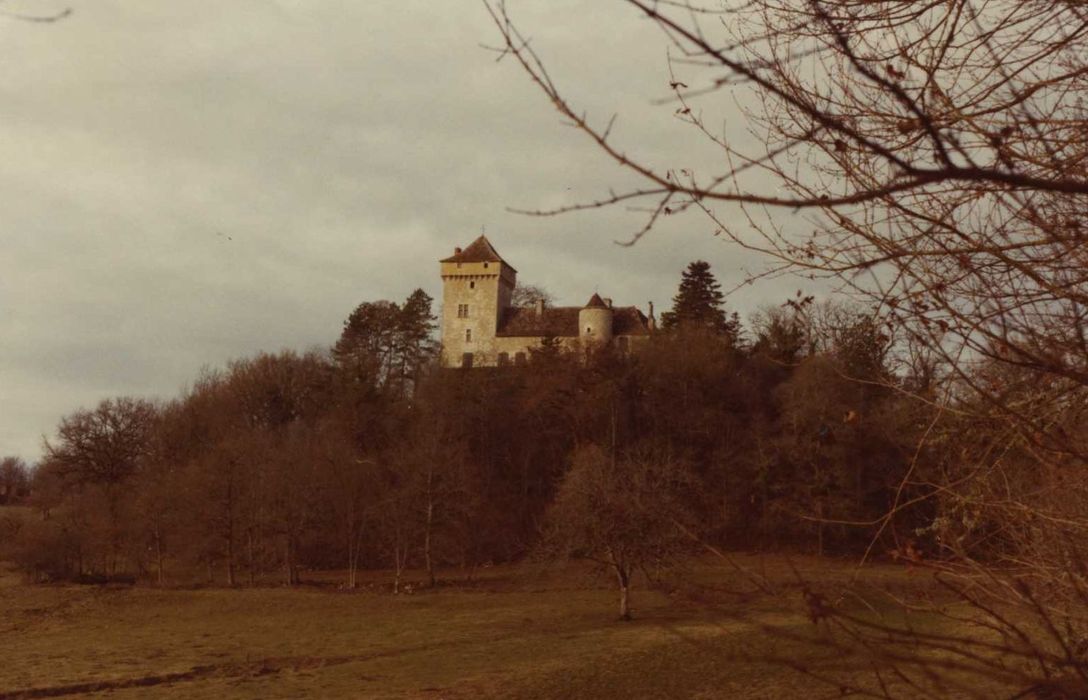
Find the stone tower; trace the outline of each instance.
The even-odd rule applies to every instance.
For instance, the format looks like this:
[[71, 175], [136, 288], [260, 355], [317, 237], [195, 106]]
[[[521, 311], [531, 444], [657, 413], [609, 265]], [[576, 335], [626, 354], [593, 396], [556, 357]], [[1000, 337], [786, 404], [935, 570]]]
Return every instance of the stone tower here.
[[496, 336], [504, 311], [509, 307], [516, 280], [517, 271], [500, 257], [486, 237], [482, 235], [465, 249], [455, 248], [453, 255], [440, 261], [443, 284], [443, 300], [441, 330], [443, 339], [442, 364], [449, 367], [496, 364]]
[[613, 311], [610, 299], [604, 300], [596, 292], [579, 312], [579, 335], [586, 346], [597, 344], [605, 345], [611, 342], [613, 334]]

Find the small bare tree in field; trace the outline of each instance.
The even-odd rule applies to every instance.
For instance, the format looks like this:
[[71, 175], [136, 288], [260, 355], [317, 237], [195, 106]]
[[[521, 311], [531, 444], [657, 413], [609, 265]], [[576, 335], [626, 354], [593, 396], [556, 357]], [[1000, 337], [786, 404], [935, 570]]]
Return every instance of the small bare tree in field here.
[[544, 543], [545, 551], [552, 556], [586, 559], [599, 565], [615, 577], [619, 596], [619, 617], [625, 620], [631, 618], [631, 587], [634, 574], [669, 564], [691, 545], [685, 531], [691, 520], [692, 492], [695, 482], [684, 464], [652, 454], [628, 456], [617, 460], [595, 445], [576, 450], [570, 469], [563, 479], [550, 513]]
[[[500, 52], [518, 63], [562, 117], [638, 185], [543, 214], [642, 203], [633, 241], [651, 231], [661, 218], [687, 211], [703, 212], [715, 235], [766, 256], [768, 268], [751, 279], [788, 273], [832, 279], [894, 326], [904, 357], [915, 365], [911, 381], [877, 380], [914, 395], [926, 406], [916, 453], [890, 512], [875, 522], [851, 524], [885, 534], [897, 513], [918, 503], [901, 495], [921, 489], [940, 512], [929, 533], [937, 538], [941, 579], [971, 611], [959, 630], [944, 637], [907, 633], [886, 645], [872, 643], [914, 680], [926, 675], [1000, 678], [1023, 695], [1053, 691], [1081, 698], [1088, 692], [1088, 561], [1083, 552], [1088, 520], [1083, 504], [1088, 478], [1088, 169], [1088, 6], [1080, 0], [746, 0], [622, 0], [660, 28], [669, 52], [670, 83], [662, 87], [679, 126], [705, 138], [698, 151], [676, 152], [667, 162], [649, 162], [621, 143], [614, 115], [590, 116], [570, 102], [539, 56], [517, 28], [502, 1], [487, 3], [503, 41]], [[719, 126], [724, 103], [741, 105], [745, 130]], [[845, 627], [867, 643], [895, 633], [854, 622]], [[946, 655], [940, 662], [903, 652], [912, 643]], [[716, 166], [701, 172], [708, 147], [717, 153]], [[864, 692], [881, 697], [894, 694], [880, 683]], [[939, 687], [919, 681], [919, 691], [940, 695]]]

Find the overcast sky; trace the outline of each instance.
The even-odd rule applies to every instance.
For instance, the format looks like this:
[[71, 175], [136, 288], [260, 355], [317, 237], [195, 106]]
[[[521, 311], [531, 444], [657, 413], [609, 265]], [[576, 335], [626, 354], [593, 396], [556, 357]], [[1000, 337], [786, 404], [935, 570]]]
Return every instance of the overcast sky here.
[[[564, 125], [512, 60], [499, 62], [480, 45], [498, 43], [497, 31], [478, 0], [190, 0], [179, 2], [132, 0], [13, 0], [2, 6], [12, 12], [45, 13], [73, 7], [72, 16], [50, 25], [0, 19], [0, 447], [0, 453], [38, 459], [42, 440], [65, 414], [118, 394], [164, 399], [176, 395], [202, 368], [259, 352], [330, 345], [350, 311], [363, 300], [402, 299], [418, 286], [440, 299], [437, 260], [477, 237], [482, 229], [523, 280], [549, 289], [561, 304], [581, 304], [596, 290], [622, 304], [667, 308], [686, 262], [703, 257], [727, 288], [759, 263], [714, 239], [710, 223], [695, 217], [671, 220], [632, 249], [618, 246], [642, 221], [621, 209], [543, 219], [510, 214], [505, 207], [545, 207], [594, 197], [624, 181], [584, 137]], [[509, 7], [570, 97], [603, 120], [618, 111], [617, 135], [630, 151], [671, 166], [680, 139], [669, 107], [650, 106], [669, 91], [664, 42], [658, 31], [616, 1], [510, 0]], [[729, 300], [744, 314], [763, 302], [781, 302], [785, 285], [744, 290]]]

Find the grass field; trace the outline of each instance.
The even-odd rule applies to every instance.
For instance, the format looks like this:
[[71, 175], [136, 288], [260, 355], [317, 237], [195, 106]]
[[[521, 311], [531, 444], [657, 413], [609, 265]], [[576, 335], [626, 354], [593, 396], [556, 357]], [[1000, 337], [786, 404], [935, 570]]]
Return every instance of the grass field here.
[[[615, 595], [607, 583], [580, 570], [542, 572], [524, 568], [489, 568], [482, 579], [399, 596], [373, 591], [343, 592], [332, 586], [306, 586], [291, 590], [279, 588], [186, 590], [25, 585], [11, 573], [0, 580], [0, 697], [222, 698], [754, 698], [833, 697], [838, 694], [766, 657], [787, 657], [816, 664], [848, 663], [819, 658], [827, 653], [766, 633], [763, 624], [808, 635], [817, 633], [802, 612], [800, 594], [769, 598], [746, 592], [746, 582], [723, 563], [697, 562], [683, 579], [703, 584], [698, 594], [635, 591], [633, 621], [623, 623], [615, 618]], [[865, 569], [864, 579], [907, 590], [922, 585], [923, 577], [900, 568], [880, 566]], [[797, 564], [830, 585], [853, 574], [848, 565], [802, 559]], [[750, 557], [746, 563], [785, 582], [794, 562]]]

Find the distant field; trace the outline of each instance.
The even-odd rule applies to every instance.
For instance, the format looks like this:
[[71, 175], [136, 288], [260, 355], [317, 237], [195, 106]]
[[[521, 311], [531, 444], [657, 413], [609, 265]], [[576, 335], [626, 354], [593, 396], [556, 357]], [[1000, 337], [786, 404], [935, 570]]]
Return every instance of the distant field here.
[[[0, 579], [0, 698], [37, 697], [320, 698], [757, 698], [832, 697], [838, 694], [776, 663], [751, 659], [771, 656], [788, 657], [830, 667], [848, 665], [850, 660], [821, 658], [822, 652], [766, 634], [760, 624], [813, 635], [796, 594], [773, 600], [746, 593], [744, 579], [718, 562], [700, 562], [684, 577], [707, 586], [697, 593], [635, 591], [635, 621], [616, 621], [614, 595], [606, 583], [579, 570], [548, 572], [499, 567], [488, 569], [482, 581], [399, 596], [375, 592], [341, 592], [332, 587], [178, 590], [23, 585], [12, 574]], [[925, 579], [901, 568], [869, 567], [863, 578], [911, 590]], [[829, 582], [850, 576], [849, 565], [804, 559], [797, 565]], [[783, 581], [793, 575], [783, 559], [744, 557], [745, 563]]]

